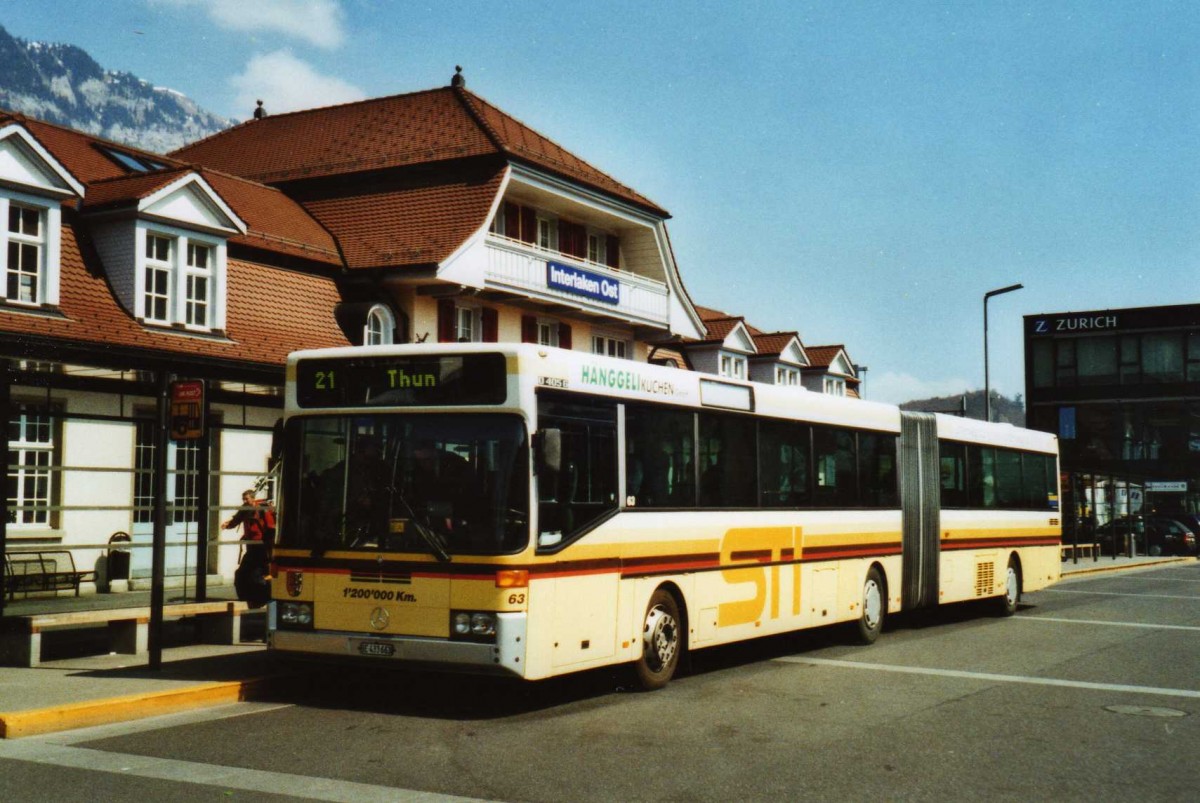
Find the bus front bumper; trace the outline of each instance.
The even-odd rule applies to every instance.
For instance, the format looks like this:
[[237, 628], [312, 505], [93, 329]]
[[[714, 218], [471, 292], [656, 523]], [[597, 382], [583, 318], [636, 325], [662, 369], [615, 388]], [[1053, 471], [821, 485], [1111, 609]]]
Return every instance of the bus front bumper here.
[[525, 673], [526, 613], [497, 613], [497, 634], [495, 643], [485, 643], [434, 638], [333, 631], [311, 631], [270, 629], [267, 646], [278, 653], [297, 657], [357, 659], [423, 665], [461, 671], [515, 674], [523, 678]]

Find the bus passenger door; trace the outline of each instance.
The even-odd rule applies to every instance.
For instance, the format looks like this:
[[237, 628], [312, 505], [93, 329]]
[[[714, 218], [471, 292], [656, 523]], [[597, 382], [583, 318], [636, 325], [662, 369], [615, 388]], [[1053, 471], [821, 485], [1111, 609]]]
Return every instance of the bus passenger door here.
[[936, 420], [932, 414], [901, 411], [900, 460], [902, 527], [902, 607], [906, 609], [937, 605], [939, 597], [940, 517], [940, 482]]

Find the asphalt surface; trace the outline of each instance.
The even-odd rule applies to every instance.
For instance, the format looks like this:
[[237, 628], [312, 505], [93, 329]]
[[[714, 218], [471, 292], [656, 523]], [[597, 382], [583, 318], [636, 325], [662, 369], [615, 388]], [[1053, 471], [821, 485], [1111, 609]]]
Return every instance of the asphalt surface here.
[[[1015, 618], [994, 619], [975, 606], [949, 606], [932, 613], [894, 617], [878, 644], [856, 647], [843, 629], [827, 629], [696, 653], [692, 671], [659, 693], [630, 693], [620, 671], [591, 672], [534, 685], [445, 675], [365, 671], [316, 673], [245, 703], [126, 725], [0, 742], [0, 799], [70, 799], [91, 774], [108, 789], [131, 790], [149, 782], [154, 799], [205, 799], [215, 791], [250, 800], [272, 795], [335, 800], [478, 798], [503, 800], [954, 799], [981, 797], [1004, 800], [1195, 799], [1191, 762], [1200, 733], [1200, 679], [1200, 565], [1193, 561], [1147, 571], [1078, 575], [1026, 599]], [[49, 778], [54, 795], [10, 797], [8, 793], [38, 788]], [[72, 773], [46, 775], [55, 766]]]

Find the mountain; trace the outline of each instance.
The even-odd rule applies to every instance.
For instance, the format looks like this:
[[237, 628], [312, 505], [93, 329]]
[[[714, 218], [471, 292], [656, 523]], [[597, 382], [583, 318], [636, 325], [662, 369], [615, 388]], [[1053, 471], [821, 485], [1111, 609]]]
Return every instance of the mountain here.
[[[949, 413], [961, 415], [965, 399], [965, 417], [983, 420], [985, 416], [984, 391], [976, 390], [962, 394], [909, 401], [899, 405], [902, 410]], [[1011, 423], [1016, 426], [1025, 427], [1025, 416], [1024, 403], [1020, 393], [1014, 398], [1008, 398], [992, 390], [991, 397], [992, 416], [994, 421]]]
[[0, 107], [154, 152], [164, 153], [230, 126], [234, 122], [205, 111], [181, 93], [157, 87], [129, 73], [105, 70], [84, 50], [73, 45], [30, 42], [12, 36], [0, 25]]

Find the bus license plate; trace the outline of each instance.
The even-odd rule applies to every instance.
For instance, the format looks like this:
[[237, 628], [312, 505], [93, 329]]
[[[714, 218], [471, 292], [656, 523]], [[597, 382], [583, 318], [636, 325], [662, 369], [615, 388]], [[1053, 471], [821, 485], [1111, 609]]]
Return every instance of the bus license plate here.
[[384, 642], [363, 642], [359, 644], [359, 652], [364, 655], [368, 656], [385, 657], [393, 657], [395, 654], [395, 645]]

